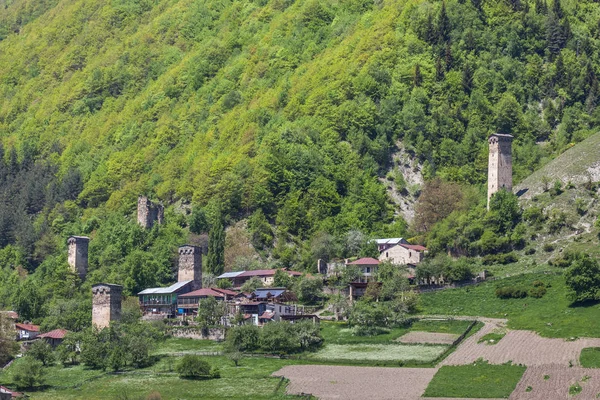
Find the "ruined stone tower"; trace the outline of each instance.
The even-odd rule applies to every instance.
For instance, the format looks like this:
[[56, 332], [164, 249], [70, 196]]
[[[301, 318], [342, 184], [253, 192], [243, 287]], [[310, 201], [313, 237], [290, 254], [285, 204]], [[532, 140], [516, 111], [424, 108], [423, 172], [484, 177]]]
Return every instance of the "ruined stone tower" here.
[[112, 284], [99, 283], [92, 286], [93, 301], [92, 318], [92, 325], [98, 329], [102, 329], [109, 326], [111, 321], [118, 321], [121, 317], [121, 304], [122, 292], [123, 286]]
[[67, 241], [68, 247], [68, 262], [72, 270], [79, 275], [80, 279], [84, 280], [87, 274], [88, 262], [88, 254], [89, 238], [82, 236], [70, 236]]
[[513, 136], [506, 134], [492, 134], [488, 140], [489, 144], [488, 184], [488, 210], [490, 200], [493, 194], [503, 188], [512, 192], [512, 144]]
[[156, 204], [151, 201], [145, 196], [138, 196], [137, 215], [137, 219], [139, 225], [146, 229], [152, 228], [155, 222], [162, 224], [164, 217], [164, 207], [160, 204]]
[[195, 290], [202, 288], [202, 251], [199, 246], [185, 245], [180, 247], [179, 248], [178, 282], [187, 281], [193, 281], [192, 286], [194, 291]]

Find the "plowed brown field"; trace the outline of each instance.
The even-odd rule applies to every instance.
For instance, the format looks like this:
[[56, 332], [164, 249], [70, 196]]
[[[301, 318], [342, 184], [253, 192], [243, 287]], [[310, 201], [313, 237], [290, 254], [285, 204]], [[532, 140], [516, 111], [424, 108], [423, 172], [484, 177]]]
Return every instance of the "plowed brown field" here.
[[[600, 392], [600, 370], [592, 369], [587, 369], [575, 367], [571, 368], [561, 365], [546, 365], [538, 366], [528, 367], [523, 377], [512, 394], [509, 399], [514, 400], [549, 400], [572, 399], [580, 399], [584, 400], [597, 399]], [[581, 393], [575, 396], [569, 395], [569, 387], [577, 383], [582, 389]]]

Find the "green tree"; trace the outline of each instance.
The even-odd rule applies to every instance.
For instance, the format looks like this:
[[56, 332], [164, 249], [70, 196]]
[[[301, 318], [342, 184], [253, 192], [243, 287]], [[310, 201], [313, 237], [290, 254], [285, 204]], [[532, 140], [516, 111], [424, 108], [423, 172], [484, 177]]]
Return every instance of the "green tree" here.
[[579, 302], [594, 300], [600, 300], [600, 266], [597, 261], [588, 255], [584, 254], [575, 255], [570, 267], [565, 272], [565, 281], [567, 286], [570, 291], [570, 296], [571, 300]]
[[52, 347], [49, 343], [44, 340], [37, 340], [28, 348], [27, 355], [41, 362], [44, 366], [51, 365], [54, 361], [55, 357], [54, 356]]
[[224, 257], [225, 235], [225, 231], [219, 217], [215, 223], [211, 228], [209, 234], [209, 244], [206, 267], [208, 271], [217, 276], [222, 274], [224, 269]]
[[230, 351], [235, 350], [246, 352], [256, 350], [259, 346], [260, 329], [254, 325], [241, 325], [230, 328], [227, 332], [226, 339], [226, 346]]
[[313, 304], [319, 301], [323, 298], [323, 294], [322, 290], [323, 286], [323, 279], [304, 276], [301, 277], [296, 279], [294, 287], [294, 291], [299, 301], [304, 304]]
[[15, 333], [12, 321], [7, 316], [5, 313], [0, 312], [0, 365], [4, 365], [14, 357], [17, 353], [19, 349], [19, 345], [15, 342]]
[[522, 124], [523, 116], [520, 104], [512, 93], [506, 92], [502, 96], [496, 108], [495, 121], [495, 125], [499, 133], [510, 134], [514, 134], [519, 132]]
[[214, 297], [209, 297], [200, 300], [198, 306], [198, 311], [196, 319], [200, 324], [201, 327], [206, 328], [215, 326], [220, 325], [222, 319], [226, 314], [226, 303], [217, 301]]
[[46, 371], [42, 362], [27, 356], [18, 361], [11, 369], [12, 380], [18, 389], [30, 389], [44, 384], [46, 376]]

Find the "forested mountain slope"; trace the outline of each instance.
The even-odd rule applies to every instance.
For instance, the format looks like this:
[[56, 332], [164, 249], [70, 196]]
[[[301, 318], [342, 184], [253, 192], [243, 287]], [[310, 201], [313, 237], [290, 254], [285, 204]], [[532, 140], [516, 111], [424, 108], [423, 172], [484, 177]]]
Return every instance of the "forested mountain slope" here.
[[[308, 0], [262, 0], [243, 2], [207, 0], [46, 0], [0, 0], [0, 32], [0, 247], [1, 278], [0, 301], [10, 307], [24, 298], [67, 298], [74, 295], [62, 285], [51, 286], [65, 280], [65, 239], [70, 233], [91, 235], [90, 279], [125, 283], [127, 292], [172, 280], [171, 266], [177, 244], [196, 239], [188, 230], [200, 233], [247, 218], [247, 239], [261, 255], [284, 267], [309, 268], [316, 258], [368, 253], [364, 239], [372, 235], [404, 235], [414, 230], [397, 216], [381, 179], [391, 168], [397, 140], [419, 161], [426, 181], [436, 176], [461, 185], [471, 194], [471, 204], [480, 204], [487, 163], [487, 136], [494, 131], [515, 134], [514, 159], [516, 180], [521, 180], [570, 144], [590, 136], [598, 125], [599, 5], [593, 1], [528, 1]], [[131, 219], [139, 193], [167, 204], [167, 225], [145, 233]], [[30, 316], [37, 317], [49, 312], [40, 303]], [[221, 260], [209, 268], [218, 273], [223, 267]], [[403, 177], [392, 174], [399, 188]]]

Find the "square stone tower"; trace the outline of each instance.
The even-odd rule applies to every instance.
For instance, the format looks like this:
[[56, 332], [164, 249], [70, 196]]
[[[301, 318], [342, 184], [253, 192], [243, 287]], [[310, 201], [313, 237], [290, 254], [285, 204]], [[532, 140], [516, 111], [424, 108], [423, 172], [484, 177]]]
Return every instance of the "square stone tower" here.
[[88, 255], [89, 237], [81, 236], [70, 236], [67, 241], [68, 247], [68, 262], [72, 270], [79, 275], [80, 279], [84, 280], [86, 276], [88, 267]]
[[192, 285], [193, 289], [191, 290], [196, 290], [202, 288], [202, 251], [199, 246], [185, 245], [180, 247], [179, 248], [178, 282], [187, 281], [193, 281]]
[[122, 291], [123, 287], [119, 285], [100, 283], [92, 286], [93, 301], [92, 318], [92, 325], [98, 329], [102, 329], [109, 326], [111, 321], [118, 321], [121, 317], [121, 307]]
[[512, 191], [512, 144], [513, 136], [506, 134], [492, 134], [488, 140], [489, 144], [488, 184], [488, 210], [490, 200], [493, 194], [504, 188], [509, 191]]
[[137, 213], [137, 220], [139, 225], [146, 229], [152, 228], [152, 227], [156, 221], [159, 225], [163, 223], [164, 215], [164, 207], [160, 204], [156, 204], [151, 201], [145, 196], [138, 196]]

